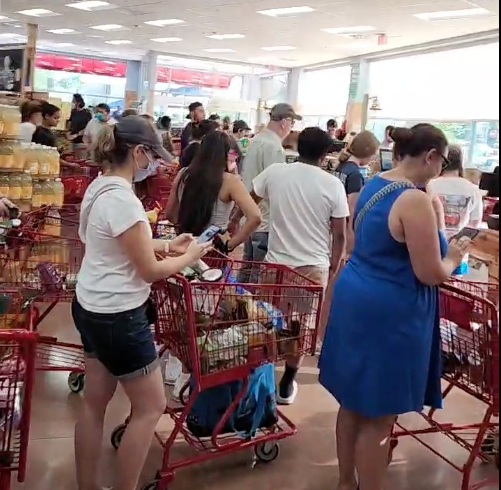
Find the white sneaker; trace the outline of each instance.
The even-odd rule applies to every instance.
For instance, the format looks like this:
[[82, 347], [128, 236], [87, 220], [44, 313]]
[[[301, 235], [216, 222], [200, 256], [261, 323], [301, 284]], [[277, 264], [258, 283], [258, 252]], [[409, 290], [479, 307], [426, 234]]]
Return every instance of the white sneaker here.
[[191, 378], [190, 374], [181, 373], [180, 375], [175, 382], [173, 393], [173, 398], [180, 401], [181, 394], [186, 385], [188, 384]]
[[170, 354], [165, 370], [165, 384], [168, 386], [175, 386], [177, 379], [181, 376], [182, 372], [182, 364], [180, 360], [174, 356]]
[[293, 405], [297, 397], [299, 389], [298, 385], [296, 381], [294, 381], [293, 384], [293, 391], [291, 395], [287, 398], [281, 398], [280, 394], [278, 389], [277, 396], [277, 402], [279, 405], [288, 406]]

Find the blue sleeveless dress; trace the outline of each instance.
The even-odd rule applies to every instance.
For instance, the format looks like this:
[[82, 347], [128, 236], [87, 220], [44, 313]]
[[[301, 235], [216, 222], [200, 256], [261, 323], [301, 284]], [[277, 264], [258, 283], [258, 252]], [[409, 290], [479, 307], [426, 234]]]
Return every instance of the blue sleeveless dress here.
[[[328, 324], [319, 363], [321, 384], [335, 397], [342, 407], [368, 418], [382, 417], [422, 411], [424, 407], [442, 408], [441, 378], [442, 364], [438, 288], [424, 285], [415, 277], [406, 245], [397, 242], [391, 235], [388, 224], [390, 210], [401, 194], [408, 189], [396, 189], [377, 202], [365, 216], [357, 230], [355, 250], [335, 285]], [[371, 198], [391, 182], [377, 175], [363, 189], [357, 205], [357, 216]], [[447, 239], [439, 232], [443, 257], [447, 252]]]

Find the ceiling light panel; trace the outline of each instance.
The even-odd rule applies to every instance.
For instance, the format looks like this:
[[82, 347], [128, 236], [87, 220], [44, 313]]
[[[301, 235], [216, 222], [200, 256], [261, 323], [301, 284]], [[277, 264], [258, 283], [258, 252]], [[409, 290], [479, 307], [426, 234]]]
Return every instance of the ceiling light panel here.
[[217, 40], [229, 40], [242, 39], [246, 37], [245, 35], [241, 34], [216, 34], [212, 35], [206, 36], [207, 38]]
[[421, 20], [427, 21], [444, 20], [453, 20], [467, 18], [479, 17], [493, 15], [493, 13], [486, 9], [482, 8], [473, 8], [469, 9], [450, 11], [444, 11], [415, 14], [414, 16]]
[[117, 46], [121, 45], [125, 45], [132, 44], [133, 42], [129, 40], [111, 40], [105, 42], [112, 45], [117, 45]]
[[63, 28], [59, 28], [61, 29], [53, 29], [46, 31], [53, 34], [63, 35], [74, 34], [78, 33], [77, 32], [77, 31], [73, 29]]
[[118, 24], [105, 24], [107, 25], [102, 25], [92, 26], [91, 29], [93, 29], [103, 31], [114, 31], [127, 29], [123, 26]]
[[322, 29], [322, 31], [332, 34], [343, 35], [360, 34], [370, 32], [375, 30], [375, 28], [371, 26], [353, 26], [355, 27], [350, 27], [332, 28]]
[[67, 7], [73, 8], [85, 11], [93, 11], [106, 10], [116, 8], [116, 6], [106, 1], [102, 0], [91, 0], [85, 1], [77, 2], [66, 4]]
[[316, 10], [308, 6], [299, 6], [297, 7], [280, 8], [264, 10], [257, 11], [257, 13], [271, 17], [278, 17], [310, 13]]
[[268, 47], [262, 47], [261, 49], [264, 51], [272, 52], [275, 51], [292, 51], [297, 49], [296, 47], [292, 46], [272, 46]]
[[22, 15], [36, 17], [50, 17], [62, 15], [60, 14], [47, 9], [37, 8], [33, 9], [29, 9], [29, 10], [18, 11], [17, 13]]
[[236, 51], [230, 48], [208, 48], [210, 49], [205, 49], [206, 52], [213, 53], [233, 53]]
[[184, 24], [185, 22], [184, 20], [178, 19], [167, 19], [163, 20], [158, 20], [148, 21], [144, 22], [145, 24], [158, 27], [164, 27], [168, 26]]
[[163, 38], [157, 38], [151, 39], [151, 41], [159, 43], [179, 42], [183, 40], [182, 39], [178, 37], [165, 37]]

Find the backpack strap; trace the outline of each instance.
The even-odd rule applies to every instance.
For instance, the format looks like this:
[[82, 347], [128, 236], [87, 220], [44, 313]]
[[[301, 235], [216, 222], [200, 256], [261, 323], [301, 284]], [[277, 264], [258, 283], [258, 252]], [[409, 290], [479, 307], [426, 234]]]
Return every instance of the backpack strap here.
[[354, 227], [355, 231], [358, 229], [368, 212], [380, 201], [397, 190], [406, 189], [417, 189], [413, 184], [405, 182], [394, 182], [387, 185], [375, 194], [373, 196], [366, 204], [359, 213], [355, 221]]

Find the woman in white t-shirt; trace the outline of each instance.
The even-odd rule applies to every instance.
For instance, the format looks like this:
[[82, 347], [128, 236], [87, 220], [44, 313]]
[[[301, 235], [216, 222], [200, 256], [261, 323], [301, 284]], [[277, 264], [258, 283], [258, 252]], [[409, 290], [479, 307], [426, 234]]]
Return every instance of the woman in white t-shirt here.
[[[79, 234], [86, 247], [72, 308], [74, 322], [81, 335], [86, 357], [87, 386], [82, 410], [76, 426], [75, 444], [78, 488], [82, 490], [96, 489], [104, 420], [107, 407], [120, 382], [131, 403], [131, 417], [119, 451], [119, 466], [116, 471], [115, 488], [121, 490], [135, 490], [150, 447], [156, 425], [166, 407], [163, 381], [149, 321], [147, 307], [151, 283], [167, 278], [201, 258], [210, 248], [209, 244], [201, 245], [190, 235], [183, 235], [172, 241], [152, 240], [152, 234], [145, 211], [132, 189], [133, 178], [138, 174], [148, 173], [157, 158], [169, 158], [149, 122], [137, 116], [129, 116], [114, 126], [104, 126], [93, 149], [97, 162], [110, 166], [105, 175], [90, 185], [83, 199]], [[180, 254], [177, 258], [156, 259], [155, 253]]]
[[41, 104], [36, 101], [27, 101], [22, 104], [20, 109], [22, 121], [19, 130], [19, 140], [23, 143], [31, 143], [34, 134], [38, 126], [41, 126], [43, 121], [42, 110]]
[[464, 177], [464, 156], [461, 147], [457, 146], [451, 146], [448, 155], [448, 164], [440, 177], [429, 184], [429, 189], [435, 194], [439, 196], [443, 204], [445, 213], [445, 223], [447, 236], [450, 238], [454, 236], [465, 227], [480, 228], [483, 218], [483, 199], [479, 188]]

